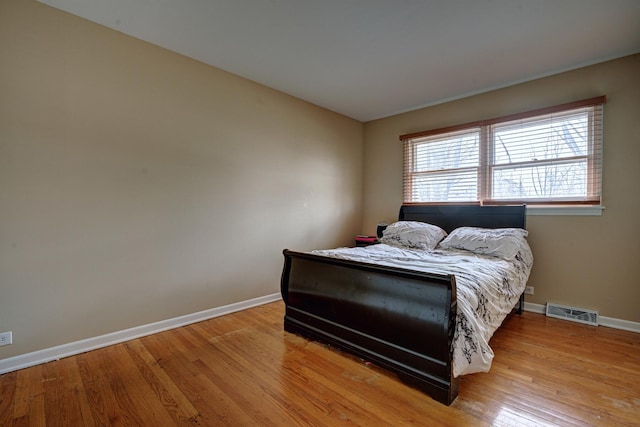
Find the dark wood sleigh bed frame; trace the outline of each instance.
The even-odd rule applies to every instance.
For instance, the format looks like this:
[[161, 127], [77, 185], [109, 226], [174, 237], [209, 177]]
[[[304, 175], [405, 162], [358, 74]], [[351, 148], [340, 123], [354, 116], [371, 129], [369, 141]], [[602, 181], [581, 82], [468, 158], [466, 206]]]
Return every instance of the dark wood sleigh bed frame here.
[[[398, 375], [401, 380], [418, 388], [436, 400], [447, 405], [451, 404], [458, 394], [458, 379], [452, 375], [452, 347], [457, 309], [455, 276], [427, 273], [284, 250], [284, 265], [281, 283], [281, 294], [286, 306], [283, 329], [311, 339], [327, 343], [378, 365]], [[400, 208], [399, 220], [421, 221], [437, 225], [449, 232], [460, 226], [471, 226], [489, 228], [525, 228], [525, 206], [429, 205], [405, 205]], [[522, 294], [516, 311], [522, 312], [523, 300]]]

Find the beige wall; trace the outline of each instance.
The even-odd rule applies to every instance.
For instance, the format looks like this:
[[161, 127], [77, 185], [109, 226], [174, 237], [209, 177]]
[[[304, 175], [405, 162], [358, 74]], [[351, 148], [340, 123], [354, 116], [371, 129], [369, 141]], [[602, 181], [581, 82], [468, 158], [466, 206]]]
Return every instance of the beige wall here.
[[348, 244], [361, 226], [363, 124], [203, 64], [32, 1], [0, 0], [0, 332], [12, 330], [14, 344], [0, 348], [0, 359], [32, 351], [278, 292], [283, 248], [306, 249]]
[[429, 129], [464, 123], [601, 95], [607, 95], [604, 117], [604, 141], [603, 198], [606, 209], [602, 216], [528, 216], [529, 239], [536, 259], [529, 284], [535, 287], [535, 295], [526, 297], [526, 301], [543, 304], [547, 301], [599, 310], [601, 315], [638, 322], [640, 316], [640, 54], [487, 93], [371, 122], [365, 124], [364, 214], [363, 231], [373, 232], [378, 221], [395, 219], [402, 200], [402, 150], [398, 135]]
[[526, 300], [537, 303], [554, 302], [599, 309], [602, 315], [640, 322], [640, 226], [638, 222], [640, 169], [640, 59], [639, 55], [368, 123], [364, 125], [267, 88], [32, 1], [0, 0], [0, 332], [13, 330], [15, 344], [0, 348], [0, 359], [82, 339], [278, 292], [283, 248], [307, 249], [348, 244], [356, 232], [374, 232], [378, 220], [394, 220], [401, 202], [401, 134], [506, 114], [606, 94], [609, 100], [605, 108], [604, 215], [597, 217], [528, 217], [536, 264], [530, 281], [537, 293]]

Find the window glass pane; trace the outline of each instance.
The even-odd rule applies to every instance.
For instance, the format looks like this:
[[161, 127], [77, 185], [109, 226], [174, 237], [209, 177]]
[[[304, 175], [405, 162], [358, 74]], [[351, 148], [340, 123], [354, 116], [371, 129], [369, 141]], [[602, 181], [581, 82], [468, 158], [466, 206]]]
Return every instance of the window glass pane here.
[[479, 132], [472, 132], [452, 136], [448, 135], [443, 137], [433, 138], [425, 142], [417, 142], [415, 145], [415, 172], [422, 171], [452, 169], [466, 167], [474, 167], [478, 165], [479, 159]]
[[493, 199], [524, 199], [583, 198], [587, 197], [587, 160], [581, 161], [540, 164], [535, 166], [527, 166], [515, 168], [494, 168], [493, 173]]
[[446, 173], [439, 173], [417, 174], [413, 176], [412, 197], [412, 201], [417, 202], [465, 201], [473, 201], [478, 199], [477, 169], [468, 170]]
[[589, 119], [587, 111], [581, 111], [577, 113], [557, 116], [553, 115], [541, 118], [513, 123], [497, 125], [493, 127], [494, 135], [494, 164], [500, 164], [524, 162], [589, 155]]

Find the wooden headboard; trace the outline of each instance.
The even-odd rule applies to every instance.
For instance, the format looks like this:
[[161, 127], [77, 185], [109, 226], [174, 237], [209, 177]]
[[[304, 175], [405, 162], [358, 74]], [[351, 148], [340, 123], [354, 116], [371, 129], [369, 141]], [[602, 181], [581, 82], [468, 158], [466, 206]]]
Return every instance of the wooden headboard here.
[[457, 228], [463, 226], [490, 228], [526, 228], [526, 205], [508, 206], [450, 205], [403, 205], [400, 209], [399, 220], [425, 222], [436, 225], [442, 228], [448, 233]]

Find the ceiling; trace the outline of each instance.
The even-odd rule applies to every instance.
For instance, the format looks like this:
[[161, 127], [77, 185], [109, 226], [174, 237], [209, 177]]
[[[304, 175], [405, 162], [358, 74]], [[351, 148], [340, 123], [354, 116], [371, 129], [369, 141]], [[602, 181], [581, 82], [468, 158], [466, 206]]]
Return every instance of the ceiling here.
[[640, 52], [640, 0], [205, 0], [40, 0], [41, 2], [211, 65], [364, 122], [612, 59]]

